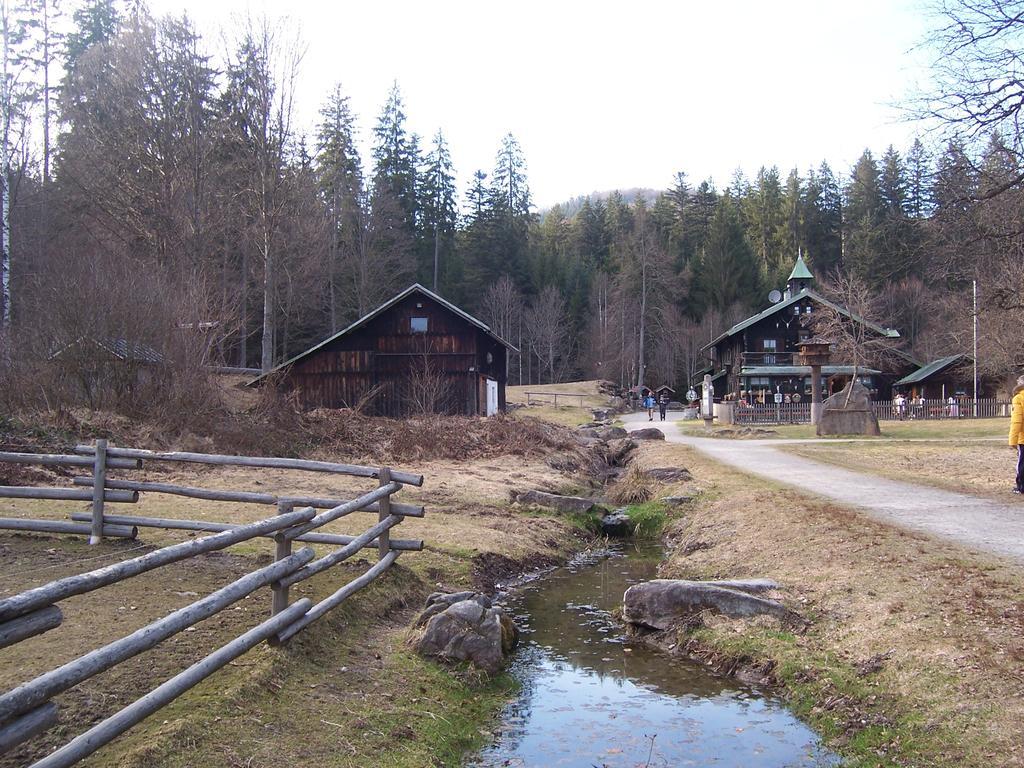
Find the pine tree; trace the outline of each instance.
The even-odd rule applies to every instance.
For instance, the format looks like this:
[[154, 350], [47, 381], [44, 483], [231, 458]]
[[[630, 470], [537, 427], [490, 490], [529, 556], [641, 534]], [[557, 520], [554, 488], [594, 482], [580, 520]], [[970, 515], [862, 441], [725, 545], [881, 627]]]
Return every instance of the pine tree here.
[[381, 198], [388, 197], [393, 201], [393, 208], [398, 212], [399, 220], [392, 223], [403, 228], [403, 235], [411, 241], [416, 236], [417, 208], [417, 170], [419, 163], [417, 143], [406, 131], [404, 105], [397, 82], [392, 86], [373, 132], [375, 139], [373, 154], [375, 164], [373, 180], [373, 195], [379, 206]]
[[425, 159], [420, 192], [421, 226], [421, 241], [428, 246], [431, 282], [435, 291], [441, 290], [445, 295], [453, 296], [462, 278], [461, 265], [457, 263], [454, 245], [458, 211], [454, 169], [446, 140], [439, 129], [434, 138], [432, 148]]
[[888, 268], [884, 262], [886, 255], [883, 250], [883, 220], [885, 208], [881, 195], [879, 170], [870, 150], [865, 150], [855, 166], [846, 193], [845, 218], [846, 242], [844, 264], [850, 275], [872, 286], [879, 286], [884, 279]]
[[726, 193], [720, 200], [711, 223], [709, 234], [696, 269], [694, 295], [703, 310], [726, 310], [736, 304], [746, 309], [755, 303], [760, 293], [760, 282], [757, 258], [750, 246], [739, 217], [736, 203], [730, 194]]
[[932, 174], [930, 157], [923, 143], [917, 137], [907, 155], [906, 165], [907, 177], [907, 210], [912, 217], [918, 220], [926, 218], [930, 213], [932, 208], [930, 194], [931, 178]]
[[349, 98], [344, 95], [340, 85], [336, 85], [320, 113], [321, 121], [317, 130], [316, 179], [327, 214], [329, 239], [327, 255], [328, 295], [331, 333], [338, 331], [343, 314], [354, 321], [354, 303], [350, 297], [347, 312], [339, 306], [339, 280], [353, 284], [353, 273], [359, 271], [354, 265], [358, 260], [362, 221], [361, 203], [363, 186], [361, 162], [355, 140], [355, 120], [349, 104]]
[[72, 17], [75, 29], [67, 35], [65, 54], [65, 69], [69, 76], [73, 73], [82, 57], [91, 47], [108, 42], [114, 37], [120, 27], [122, 19], [117, 0], [85, 0], [87, 1], [73, 12]]

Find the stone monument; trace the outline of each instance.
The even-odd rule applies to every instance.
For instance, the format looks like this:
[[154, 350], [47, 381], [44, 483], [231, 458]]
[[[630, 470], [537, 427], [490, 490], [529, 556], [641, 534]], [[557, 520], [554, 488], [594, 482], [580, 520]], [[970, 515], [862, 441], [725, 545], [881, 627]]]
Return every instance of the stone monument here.
[[817, 436], [856, 435], [880, 436], [879, 424], [871, 406], [869, 390], [854, 377], [844, 389], [826, 399], [823, 404], [823, 411], [816, 430]]

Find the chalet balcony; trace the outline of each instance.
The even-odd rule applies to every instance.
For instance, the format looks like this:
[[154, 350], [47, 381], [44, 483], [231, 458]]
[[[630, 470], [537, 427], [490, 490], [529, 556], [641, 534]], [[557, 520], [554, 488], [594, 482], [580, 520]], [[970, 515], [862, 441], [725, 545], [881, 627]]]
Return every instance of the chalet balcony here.
[[792, 366], [800, 365], [799, 352], [772, 352], [747, 353], [741, 353], [741, 367]]

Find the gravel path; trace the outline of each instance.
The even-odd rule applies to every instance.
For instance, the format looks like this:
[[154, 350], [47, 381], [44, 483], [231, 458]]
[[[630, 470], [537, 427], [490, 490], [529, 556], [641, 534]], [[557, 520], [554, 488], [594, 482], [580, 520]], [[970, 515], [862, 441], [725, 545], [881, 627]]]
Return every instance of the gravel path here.
[[1002, 502], [853, 471], [786, 453], [774, 447], [784, 440], [734, 440], [696, 437], [681, 434], [672, 421], [650, 423], [643, 413], [623, 416], [627, 429], [655, 426], [663, 431], [670, 442], [688, 445], [716, 460], [744, 471], [863, 510], [875, 519], [950, 540], [975, 549], [1012, 558], [1024, 564], [1024, 498], [1010, 495], [1011, 478], [1007, 480], [1007, 502]]

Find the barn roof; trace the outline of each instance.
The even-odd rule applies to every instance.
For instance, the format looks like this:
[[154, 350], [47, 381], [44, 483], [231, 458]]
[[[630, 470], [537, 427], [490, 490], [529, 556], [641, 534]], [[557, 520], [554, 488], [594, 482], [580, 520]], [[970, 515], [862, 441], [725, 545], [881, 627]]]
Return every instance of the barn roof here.
[[86, 344], [91, 344], [106, 352], [112, 357], [125, 362], [136, 362], [159, 365], [165, 362], [163, 355], [152, 347], [142, 342], [119, 338], [99, 338], [87, 336], [80, 336], [75, 340], [54, 351], [49, 355], [49, 359], [54, 360], [59, 358], [70, 349]]
[[899, 338], [900, 334], [896, 330], [882, 327], [867, 320], [839, 305], [834, 303], [812, 290], [805, 288], [783, 301], [773, 305], [762, 311], [736, 324], [702, 348], [702, 351], [711, 348], [726, 338], [740, 332], [762, 320], [792, 305], [802, 299], [808, 298], [833, 310], [855, 321], [863, 324], [880, 335], [891, 338]]
[[413, 293], [419, 293], [437, 302], [457, 316], [475, 326], [506, 347], [514, 352], [519, 352], [517, 348], [493, 332], [489, 326], [423, 286], [417, 283], [410, 286], [376, 308], [344, 329], [330, 336], [318, 344], [280, 364], [268, 372], [263, 374], [252, 380], [249, 384], [255, 384], [264, 378], [289, 366], [315, 352], [327, 345], [363, 326]]

